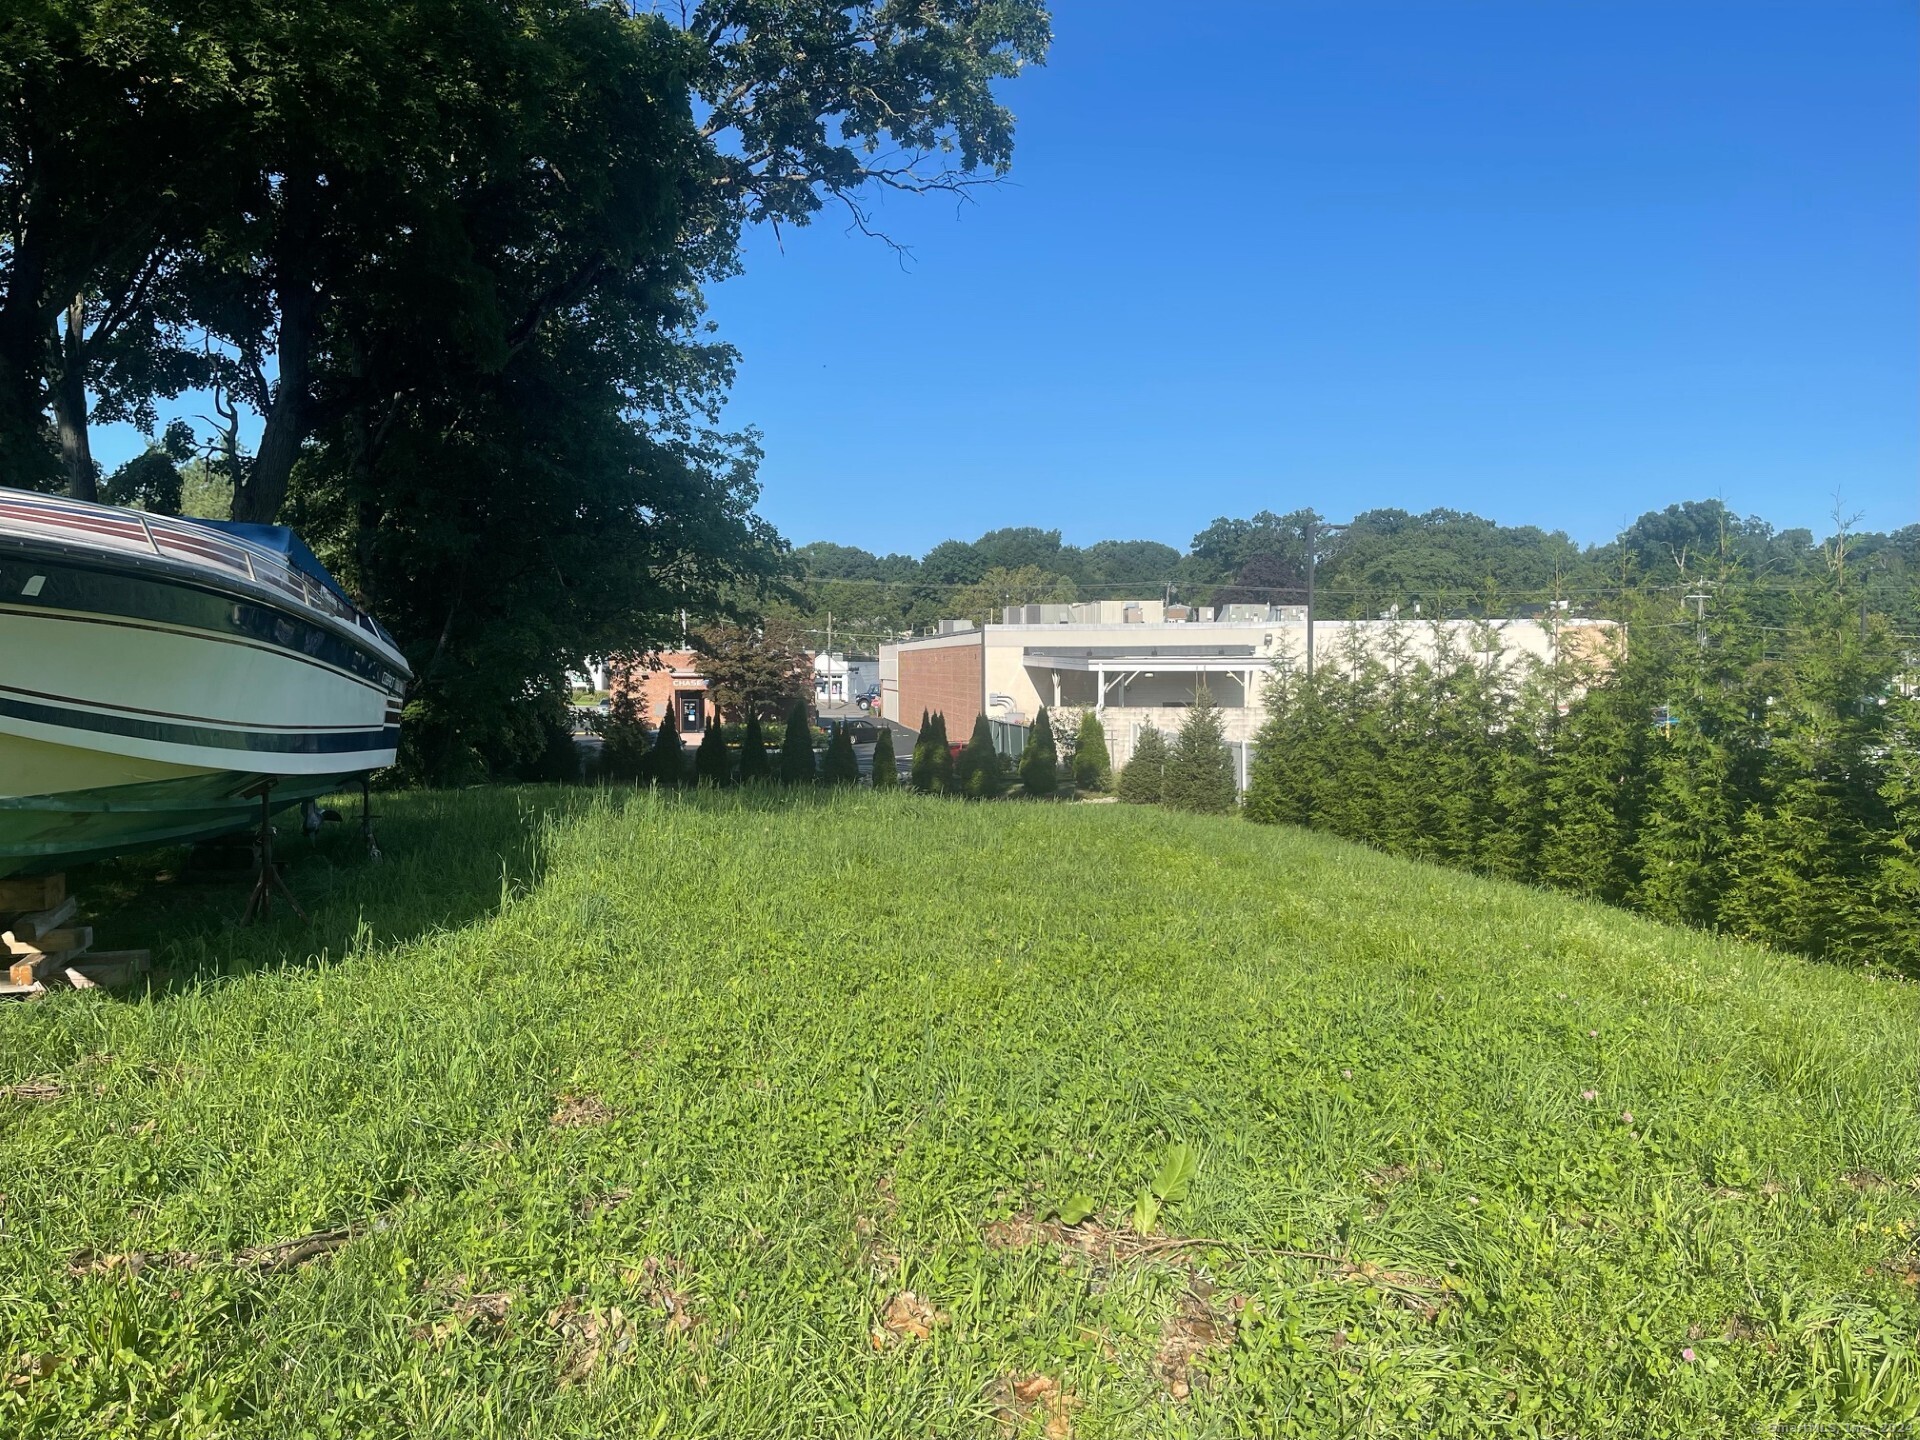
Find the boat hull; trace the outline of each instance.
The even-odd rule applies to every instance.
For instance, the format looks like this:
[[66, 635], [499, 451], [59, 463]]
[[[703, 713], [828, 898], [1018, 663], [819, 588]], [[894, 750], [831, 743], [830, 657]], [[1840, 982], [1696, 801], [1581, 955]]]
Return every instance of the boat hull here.
[[[189, 843], [249, 829], [259, 821], [259, 798], [251, 792], [265, 777], [274, 779], [269, 806], [276, 811], [340, 788], [353, 777], [350, 773], [277, 777], [234, 771], [181, 771], [158, 778], [127, 781], [128, 768], [96, 752], [70, 751], [0, 734], [0, 775], [19, 764], [45, 768], [66, 777], [61, 790], [29, 796], [0, 796], [0, 876], [57, 870], [141, 848]], [[88, 775], [113, 783], [86, 784]]]
[[[314, 604], [311, 588], [266, 569], [269, 556], [141, 519], [138, 534], [154, 533], [153, 556], [124, 554], [46, 534], [0, 533], [0, 874], [57, 867], [135, 848], [197, 839], [244, 828], [258, 818], [259, 800], [242, 794], [267, 780], [273, 809], [337, 788], [347, 779], [394, 763], [406, 666], [388, 642], [341, 603]], [[54, 521], [125, 527], [131, 512], [66, 506]], [[229, 574], [195, 558], [195, 546], [227, 562]]]

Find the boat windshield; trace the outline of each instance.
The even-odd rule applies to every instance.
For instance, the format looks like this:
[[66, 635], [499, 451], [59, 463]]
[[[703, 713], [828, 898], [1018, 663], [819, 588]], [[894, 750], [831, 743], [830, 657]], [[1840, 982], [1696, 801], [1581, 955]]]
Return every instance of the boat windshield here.
[[197, 517], [178, 517], [191, 523], [224, 532], [260, 548], [284, 557], [287, 563], [319, 583], [340, 599], [352, 605], [352, 599], [296, 533], [288, 527], [266, 524], [216, 520]]

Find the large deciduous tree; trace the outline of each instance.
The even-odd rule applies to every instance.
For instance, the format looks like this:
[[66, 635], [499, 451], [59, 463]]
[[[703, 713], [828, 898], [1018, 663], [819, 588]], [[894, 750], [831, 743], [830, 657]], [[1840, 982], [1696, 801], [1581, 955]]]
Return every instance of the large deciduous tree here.
[[769, 616], [758, 626], [724, 623], [709, 625], [694, 637], [702, 669], [721, 708], [731, 714], [773, 717], [812, 693], [812, 669], [803, 634], [795, 623], [781, 616]]

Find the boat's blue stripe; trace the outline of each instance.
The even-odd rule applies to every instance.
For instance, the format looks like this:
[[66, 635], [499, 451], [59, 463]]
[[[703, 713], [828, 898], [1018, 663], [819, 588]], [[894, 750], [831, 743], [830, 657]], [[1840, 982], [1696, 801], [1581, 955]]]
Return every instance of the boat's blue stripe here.
[[393, 750], [398, 744], [399, 726], [344, 732], [270, 733], [136, 718], [34, 703], [0, 696], [0, 715], [64, 728], [123, 736], [162, 743], [254, 753], [287, 754], [344, 754]]

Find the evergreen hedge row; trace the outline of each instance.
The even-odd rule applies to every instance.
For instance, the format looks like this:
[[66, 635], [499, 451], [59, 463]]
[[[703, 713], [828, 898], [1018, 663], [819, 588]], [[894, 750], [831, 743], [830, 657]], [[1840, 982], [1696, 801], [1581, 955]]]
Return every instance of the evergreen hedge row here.
[[1540, 667], [1503, 660], [1491, 634], [1419, 663], [1402, 640], [1328, 658], [1311, 680], [1297, 674], [1274, 683], [1244, 809], [1256, 821], [1312, 826], [1397, 854], [1548, 885], [1812, 956], [1875, 961], [1920, 973], [1920, 704], [1909, 694], [1916, 663], [1839, 583], [1798, 595], [1787, 626], [1758, 625], [1749, 616], [1750, 583], [1727, 575], [1686, 588], [1707, 598], [1705, 619], [1677, 593], [1640, 603], [1605, 664], [1570, 656]]

